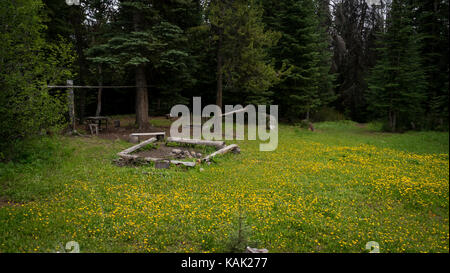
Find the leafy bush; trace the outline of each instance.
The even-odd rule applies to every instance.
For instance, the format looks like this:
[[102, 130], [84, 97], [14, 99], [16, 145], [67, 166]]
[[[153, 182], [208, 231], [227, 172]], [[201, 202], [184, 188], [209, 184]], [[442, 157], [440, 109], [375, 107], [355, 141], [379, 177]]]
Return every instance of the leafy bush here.
[[69, 69], [73, 62], [74, 56], [71, 44], [61, 38], [56, 44], [46, 42], [43, 37], [44, 26], [40, 14], [42, 7], [41, 1], [35, 0], [25, 0], [21, 1], [0, 1], [0, 8], [0, 56], [0, 142], [0, 151], [8, 145], [18, 139], [23, 139], [52, 129], [63, 123], [64, 118], [63, 114], [66, 108], [65, 97], [58, 91], [50, 94], [46, 84], [59, 83], [64, 79], [71, 76]]

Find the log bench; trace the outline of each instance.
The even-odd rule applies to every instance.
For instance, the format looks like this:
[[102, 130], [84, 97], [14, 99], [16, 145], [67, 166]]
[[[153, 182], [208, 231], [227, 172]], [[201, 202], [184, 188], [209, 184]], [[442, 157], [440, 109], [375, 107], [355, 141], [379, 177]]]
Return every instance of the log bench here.
[[139, 142], [139, 137], [142, 136], [147, 136], [156, 137], [158, 141], [165, 138], [165, 132], [153, 132], [151, 133], [133, 133], [129, 135], [130, 138], [130, 142], [137, 143]]
[[204, 145], [209, 146], [213, 146], [217, 148], [218, 149], [222, 148], [225, 146], [225, 142], [223, 141], [204, 140], [198, 139], [179, 138], [175, 137], [168, 137], [167, 140], [169, 142], [174, 142], [187, 144]]

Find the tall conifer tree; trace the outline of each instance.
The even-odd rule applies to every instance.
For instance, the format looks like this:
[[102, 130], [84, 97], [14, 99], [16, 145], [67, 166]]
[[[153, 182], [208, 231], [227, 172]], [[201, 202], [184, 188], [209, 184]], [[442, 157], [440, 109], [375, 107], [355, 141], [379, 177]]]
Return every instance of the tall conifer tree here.
[[417, 121], [423, 113], [423, 105], [425, 97], [426, 85], [425, 76], [420, 53], [420, 37], [415, 29], [413, 25], [412, 12], [412, 8], [406, 1], [394, 0], [391, 5], [386, 24], [386, 32], [381, 34], [380, 57], [371, 73], [369, 80], [369, 92], [368, 96], [370, 103], [369, 109], [375, 111], [376, 115], [387, 118], [389, 122], [389, 127], [392, 131], [396, 131], [400, 127], [410, 126], [414, 127]]

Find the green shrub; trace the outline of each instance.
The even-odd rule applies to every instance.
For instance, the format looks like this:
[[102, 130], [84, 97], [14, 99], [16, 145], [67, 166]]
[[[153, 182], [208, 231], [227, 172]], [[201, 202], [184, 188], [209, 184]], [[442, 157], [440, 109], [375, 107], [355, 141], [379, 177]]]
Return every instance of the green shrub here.
[[45, 42], [44, 36], [45, 26], [41, 17], [42, 2], [34, 0], [23, 0], [13, 4], [9, 1], [0, 1], [0, 26], [7, 26], [0, 33], [0, 147], [0, 151], [18, 139], [22, 139], [40, 134], [60, 125], [63, 123], [66, 110], [66, 96], [55, 90], [51, 95], [45, 85], [49, 84], [59, 84], [71, 76], [70, 67], [74, 60], [74, 54], [71, 44], [62, 38], [56, 43]]

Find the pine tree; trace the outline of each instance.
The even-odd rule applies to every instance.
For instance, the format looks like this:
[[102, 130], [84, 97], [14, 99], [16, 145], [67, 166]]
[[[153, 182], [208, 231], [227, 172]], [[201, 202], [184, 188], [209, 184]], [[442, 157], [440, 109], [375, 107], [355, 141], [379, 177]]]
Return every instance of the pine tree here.
[[318, 8], [313, 0], [304, 0], [298, 1], [290, 0], [284, 1], [264, 0], [265, 20], [269, 27], [277, 31], [281, 32], [282, 36], [277, 46], [273, 47], [271, 51], [271, 57], [275, 59], [277, 67], [281, 68], [283, 66], [289, 67], [289, 71], [280, 83], [273, 87], [277, 94], [275, 100], [284, 110], [285, 114], [294, 119], [302, 116], [307, 119], [311, 118], [309, 114], [321, 105], [333, 100], [332, 91], [332, 77], [329, 73], [331, 56], [328, 50], [329, 44], [325, 29], [321, 24]]
[[[181, 28], [167, 21], [162, 15], [161, 8], [163, 11], [164, 1], [148, 1], [140, 0], [138, 1], [124, 1], [120, 2], [119, 11], [116, 22], [112, 30], [112, 35], [106, 43], [90, 48], [88, 52], [93, 62], [115, 68], [118, 71], [123, 71], [130, 68], [134, 69], [136, 89], [136, 123], [140, 129], [144, 129], [149, 126], [148, 112], [149, 114], [148, 78], [149, 71], [154, 72], [151, 74], [158, 74], [156, 78], [163, 79], [169, 75], [163, 75], [170, 72], [176, 75], [182, 75], [181, 71], [185, 71], [188, 67], [183, 60], [188, 56], [187, 52], [183, 49], [183, 45], [187, 40]], [[160, 87], [167, 83], [159, 81]], [[176, 98], [176, 93], [172, 93], [171, 96]], [[175, 82], [173, 77], [171, 80]]]
[[337, 97], [334, 91], [334, 86], [335, 74], [331, 73], [332, 61], [331, 40], [331, 16], [329, 8], [329, 0], [316, 0], [315, 2], [319, 23], [316, 30], [318, 34], [317, 48], [319, 52], [319, 64], [318, 62], [319, 70], [319, 90], [320, 106], [326, 106], [335, 101]]
[[217, 96], [216, 104], [222, 107], [223, 82], [225, 82], [228, 90], [230, 91], [230, 98], [238, 95], [239, 99], [236, 103], [266, 104], [270, 102], [270, 98], [271, 92], [268, 90], [277, 79], [277, 73], [269, 61], [267, 54], [267, 49], [273, 46], [276, 42], [278, 38], [278, 34], [274, 32], [265, 30], [265, 26], [262, 21], [262, 9], [256, 1], [252, 0], [219, 1], [215, 0], [210, 3], [209, 10], [209, 18], [217, 47]]
[[424, 104], [426, 85], [424, 70], [422, 66], [422, 59], [420, 55], [420, 37], [413, 26], [413, 22], [411, 8], [405, 1], [394, 0], [391, 5], [386, 24], [386, 32], [381, 34], [381, 42], [379, 50], [380, 56], [368, 79], [369, 85], [369, 92], [368, 96], [370, 103], [370, 109], [378, 116], [387, 117], [389, 121], [389, 127], [392, 131], [396, 131], [399, 127], [414, 126], [424, 112]]
[[427, 85], [427, 103], [426, 107], [427, 111], [426, 124], [427, 129], [448, 129], [448, 121], [449, 113], [448, 109], [449, 93], [449, 26], [449, 1], [444, 1], [435, 0], [431, 1], [414, 1], [416, 7], [414, 14], [416, 19], [415, 24], [419, 32], [424, 37], [421, 51], [423, 58]]
[[[65, 1], [53, 0], [42, 0], [45, 6], [46, 22], [47, 29], [46, 31], [47, 41], [51, 43], [58, 40], [61, 35], [65, 39], [69, 40], [74, 44], [76, 52], [76, 63], [77, 67], [76, 72], [76, 76], [73, 80], [79, 85], [84, 85], [88, 83], [89, 74], [87, 62], [84, 50], [87, 46], [88, 39], [87, 38], [88, 35], [86, 27], [84, 23], [86, 19], [86, 12], [85, 5], [75, 5], [69, 6]], [[76, 113], [80, 120], [83, 121], [86, 109], [87, 95], [86, 89], [75, 89], [76, 109]]]
[[337, 75], [335, 83], [338, 96], [337, 105], [339, 110], [343, 111], [348, 117], [354, 120], [362, 122], [367, 121], [367, 106], [369, 102], [366, 97], [367, 84], [366, 79], [368, 71], [372, 64], [370, 58], [371, 51], [367, 47], [370, 43], [370, 34], [373, 30], [373, 26], [371, 12], [377, 9], [374, 5], [368, 6], [369, 1], [365, 0], [339, 0], [333, 7], [334, 20], [332, 33], [334, 54], [333, 61], [333, 70]]
[[[202, 23], [202, 9], [199, 0], [175, 0], [171, 1], [161, 0], [154, 2], [154, 9], [157, 10], [159, 19], [165, 23], [154, 29], [155, 34], [165, 45], [159, 57], [160, 61], [151, 66], [150, 75], [151, 81], [154, 88], [152, 95], [157, 96], [158, 100], [155, 105], [156, 111], [161, 114], [165, 114], [170, 111], [171, 106], [182, 103], [185, 104], [193, 100], [190, 99], [197, 91], [196, 86], [199, 74], [204, 74], [209, 69], [203, 69], [198, 63], [198, 59], [203, 57], [205, 49], [196, 47], [203, 41], [197, 41], [190, 35], [195, 32]], [[166, 29], [170, 25], [178, 31], [169, 31]], [[162, 97], [165, 107], [159, 104]]]

